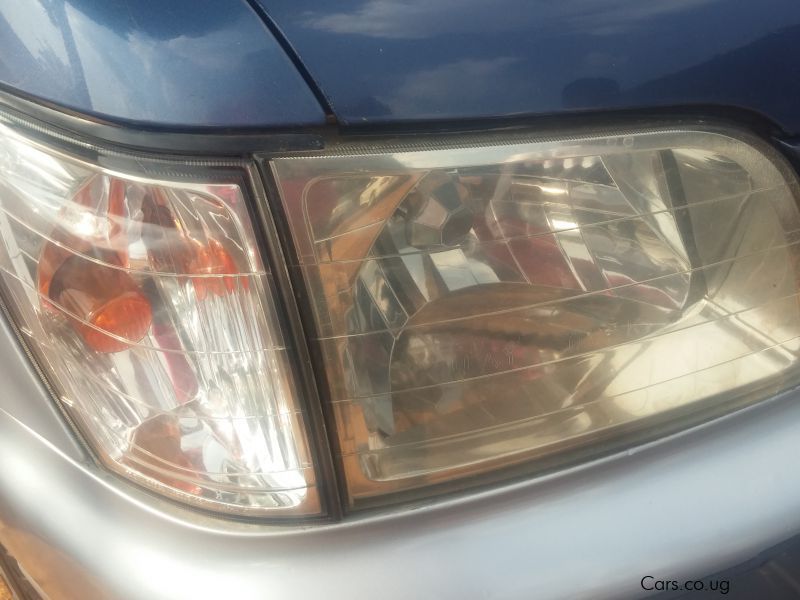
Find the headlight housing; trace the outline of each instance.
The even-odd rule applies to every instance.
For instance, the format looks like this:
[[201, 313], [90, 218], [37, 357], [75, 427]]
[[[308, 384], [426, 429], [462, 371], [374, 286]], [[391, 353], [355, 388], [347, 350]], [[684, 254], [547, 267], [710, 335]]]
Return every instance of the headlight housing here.
[[800, 230], [795, 179], [778, 154], [746, 135], [728, 131], [686, 129], [529, 141], [523, 137], [446, 142], [435, 148], [342, 146], [323, 156], [279, 158], [272, 163], [298, 259], [295, 266], [310, 291], [320, 353], [351, 504], [374, 503], [387, 495], [460, 480], [537, 459], [544, 463], [608, 449], [625, 436], [648, 434], [766, 397], [797, 382], [800, 323], [797, 234]]
[[263, 259], [250, 215], [246, 163], [214, 164], [122, 158], [91, 148], [71, 147], [84, 155], [68, 154], [0, 122], [0, 279], [6, 302], [21, 335], [48, 380], [62, 409], [101, 461], [110, 469], [164, 494], [201, 507], [234, 514], [262, 516], [314, 516], [322, 511], [307, 428], [307, 412], [298, 391], [296, 371], [272, 273]]

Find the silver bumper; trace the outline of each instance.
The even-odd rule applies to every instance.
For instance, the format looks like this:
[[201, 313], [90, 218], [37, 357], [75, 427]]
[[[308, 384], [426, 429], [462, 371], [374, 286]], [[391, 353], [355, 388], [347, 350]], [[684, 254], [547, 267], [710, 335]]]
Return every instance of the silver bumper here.
[[0, 541], [51, 598], [126, 598], [145, 599], [382, 598], [615, 598], [644, 595], [639, 581], [648, 574], [658, 579], [682, 579], [705, 575], [742, 561], [800, 532], [800, 392], [796, 391], [665, 440], [553, 475], [423, 507], [348, 518], [342, 523], [304, 527], [278, 527], [239, 523], [208, 517], [158, 499], [107, 474], [93, 464], [73, 440], [8, 331], [0, 323]]

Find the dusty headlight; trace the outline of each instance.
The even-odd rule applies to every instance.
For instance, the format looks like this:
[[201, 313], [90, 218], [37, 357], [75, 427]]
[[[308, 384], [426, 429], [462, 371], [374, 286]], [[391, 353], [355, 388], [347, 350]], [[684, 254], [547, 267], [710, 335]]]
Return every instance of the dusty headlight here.
[[196, 505], [234, 513], [262, 515], [314, 515], [321, 511], [306, 431], [306, 415], [298, 399], [286, 341], [274, 302], [274, 281], [260, 257], [243, 194], [244, 171], [239, 168], [191, 168], [184, 164], [135, 161], [130, 172], [113, 171], [47, 148], [0, 123], [0, 278], [7, 304], [25, 341], [52, 385], [66, 413], [107, 466], [150, 487]]
[[797, 236], [800, 229], [794, 179], [775, 152], [735, 132], [666, 131], [538, 142], [513, 141], [429, 150], [341, 147], [324, 156], [280, 158], [273, 165], [303, 277], [309, 287], [347, 484], [352, 502], [486, 472], [532, 459], [598, 451], [626, 435], [750, 403], [797, 382], [800, 327]]

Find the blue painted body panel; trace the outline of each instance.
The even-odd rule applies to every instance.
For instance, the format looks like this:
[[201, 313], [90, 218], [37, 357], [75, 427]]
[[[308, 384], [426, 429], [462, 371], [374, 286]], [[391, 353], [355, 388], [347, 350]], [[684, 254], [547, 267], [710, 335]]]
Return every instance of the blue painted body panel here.
[[[562, 0], [501, 0], [491, 3], [474, 0], [343, 0], [334, 4], [317, 0], [258, 0], [285, 35], [345, 126], [440, 120], [477, 119], [598, 110], [710, 105], [744, 108], [765, 115], [789, 134], [800, 134], [800, 111], [795, 107], [800, 93], [800, 4], [795, 0]], [[245, 0], [173, 0], [169, 2], [109, 0], [0, 0], [0, 83], [67, 108], [114, 121], [173, 127], [270, 128], [324, 124], [324, 111], [280, 45]]]
[[745, 108], [767, 116], [789, 133], [800, 133], [800, 3], [796, 0], [563, 0], [340, 0], [258, 0], [283, 32], [329, 100], [339, 120], [348, 125], [447, 119], [473, 119], [558, 113], [564, 111], [644, 108], [706, 104]]
[[0, 0], [0, 81], [7, 86], [71, 109], [112, 120], [182, 127], [274, 127], [322, 124], [325, 118], [324, 111], [280, 45], [245, 0]]

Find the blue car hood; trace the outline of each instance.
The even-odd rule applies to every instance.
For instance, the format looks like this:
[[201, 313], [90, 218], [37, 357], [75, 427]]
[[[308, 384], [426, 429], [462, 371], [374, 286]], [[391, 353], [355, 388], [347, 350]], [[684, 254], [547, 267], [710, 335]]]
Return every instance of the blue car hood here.
[[568, 111], [619, 109], [661, 106], [719, 105], [749, 109], [769, 118], [789, 133], [800, 133], [800, 52], [800, 2], [794, 0], [566, 0], [346, 0], [257, 0], [294, 48], [343, 125], [537, 115]]
[[[323, 97], [344, 127], [440, 120], [465, 120], [578, 111], [706, 105], [744, 108], [769, 118], [788, 134], [800, 134], [800, 2], [793, 0], [446, 0], [248, 0], [139, 0], [31, 0], [0, 2], [0, 88], [24, 93], [85, 114], [133, 125], [178, 128], [294, 128], [324, 125], [327, 116], [317, 98]], [[286, 51], [287, 43], [299, 57], [307, 73], [301, 74]]]
[[325, 112], [289, 58], [256, 11], [244, 0], [0, 0], [0, 88], [27, 95], [103, 120], [127, 123], [131, 127], [208, 128], [263, 128], [311, 126], [325, 124]]

